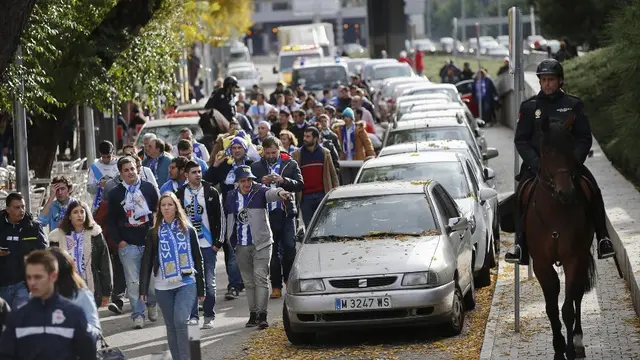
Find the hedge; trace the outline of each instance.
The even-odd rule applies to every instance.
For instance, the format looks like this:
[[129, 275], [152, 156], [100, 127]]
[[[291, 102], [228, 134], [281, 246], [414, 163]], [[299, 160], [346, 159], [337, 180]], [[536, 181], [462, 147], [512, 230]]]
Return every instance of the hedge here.
[[612, 163], [635, 183], [640, 183], [640, 38], [640, 0], [633, 0], [629, 6], [615, 16], [608, 28], [608, 33], [611, 34], [610, 46], [590, 52], [581, 57], [565, 62], [565, 90], [570, 94], [578, 96], [584, 101], [586, 110], [594, 135], [600, 144], [604, 152]]

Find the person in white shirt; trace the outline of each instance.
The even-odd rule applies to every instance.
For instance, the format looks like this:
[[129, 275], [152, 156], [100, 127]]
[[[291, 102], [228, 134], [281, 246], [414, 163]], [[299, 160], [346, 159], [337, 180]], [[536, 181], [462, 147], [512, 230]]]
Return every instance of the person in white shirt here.
[[273, 106], [265, 102], [265, 97], [263, 93], [258, 93], [256, 100], [256, 104], [250, 106], [249, 111], [248, 109], [247, 115], [251, 117], [253, 121], [254, 125], [255, 132], [257, 135], [258, 125], [262, 121], [267, 121], [267, 115]]
[[[191, 130], [186, 127], [180, 130], [179, 140], [185, 139], [190, 141], [193, 146], [193, 154], [198, 158], [202, 160], [206, 163], [210, 160], [210, 155], [205, 145], [196, 141]], [[172, 153], [173, 157], [179, 156], [178, 148], [177, 143], [172, 149]]]
[[100, 158], [95, 160], [94, 164], [89, 167], [89, 173], [87, 187], [88, 192], [93, 195], [92, 212], [95, 212], [100, 203], [101, 199], [105, 196], [104, 191], [104, 186], [107, 181], [114, 178], [120, 174], [117, 167], [117, 158], [114, 154], [114, 145], [108, 141], [102, 141], [98, 147]]

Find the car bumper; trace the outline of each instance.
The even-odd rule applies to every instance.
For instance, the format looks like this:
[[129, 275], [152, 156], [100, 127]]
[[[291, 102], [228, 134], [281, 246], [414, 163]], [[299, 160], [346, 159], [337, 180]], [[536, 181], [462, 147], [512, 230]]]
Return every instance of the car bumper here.
[[[290, 324], [293, 331], [300, 332], [317, 332], [355, 328], [387, 327], [391, 325], [404, 326], [442, 323], [447, 321], [451, 313], [455, 283], [451, 282], [437, 288], [421, 289], [410, 289], [319, 295], [307, 295], [303, 296], [287, 294], [285, 298]], [[383, 296], [391, 296], [391, 308], [385, 309], [363, 310], [348, 310], [338, 311], [335, 304], [336, 298], [345, 299], [364, 297], [380, 297]]]

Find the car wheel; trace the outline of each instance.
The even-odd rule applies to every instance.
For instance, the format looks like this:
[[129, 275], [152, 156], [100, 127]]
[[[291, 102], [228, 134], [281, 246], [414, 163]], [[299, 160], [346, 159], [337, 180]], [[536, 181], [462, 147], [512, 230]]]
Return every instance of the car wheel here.
[[296, 345], [309, 345], [314, 343], [316, 338], [316, 333], [299, 333], [292, 330], [287, 309], [286, 304], [283, 304], [283, 323], [286, 335], [291, 344]]
[[464, 306], [465, 310], [472, 310], [474, 309], [476, 305], [475, 288], [474, 281], [470, 281], [470, 288], [468, 292], [464, 295]]
[[491, 284], [491, 277], [490, 270], [496, 263], [495, 258], [495, 254], [494, 249], [491, 243], [487, 240], [487, 249], [490, 249], [485, 255], [483, 266], [478, 272], [474, 279], [476, 289], [488, 286]]
[[462, 332], [464, 325], [465, 315], [463, 299], [462, 293], [459, 286], [456, 281], [451, 312], [450, 319], [445, 325], [444, 331], [447, 335], [452, 336], [458, 335]]

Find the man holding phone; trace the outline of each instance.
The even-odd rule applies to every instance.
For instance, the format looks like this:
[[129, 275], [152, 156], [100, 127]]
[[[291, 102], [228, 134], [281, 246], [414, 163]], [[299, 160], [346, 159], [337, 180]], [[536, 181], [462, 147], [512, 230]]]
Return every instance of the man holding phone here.
[[6, 199], [6, 209], [0, 212], [0, 297], [4, 299], [12, 309], [18, 309], [29, 300], [29, 293], [25, 281], [24, 257], [32, 251], [46, 248], [47, 244], [41, 224], [29, 213], [25, 209], [24, 197], [19, 193], [10, 193]]

